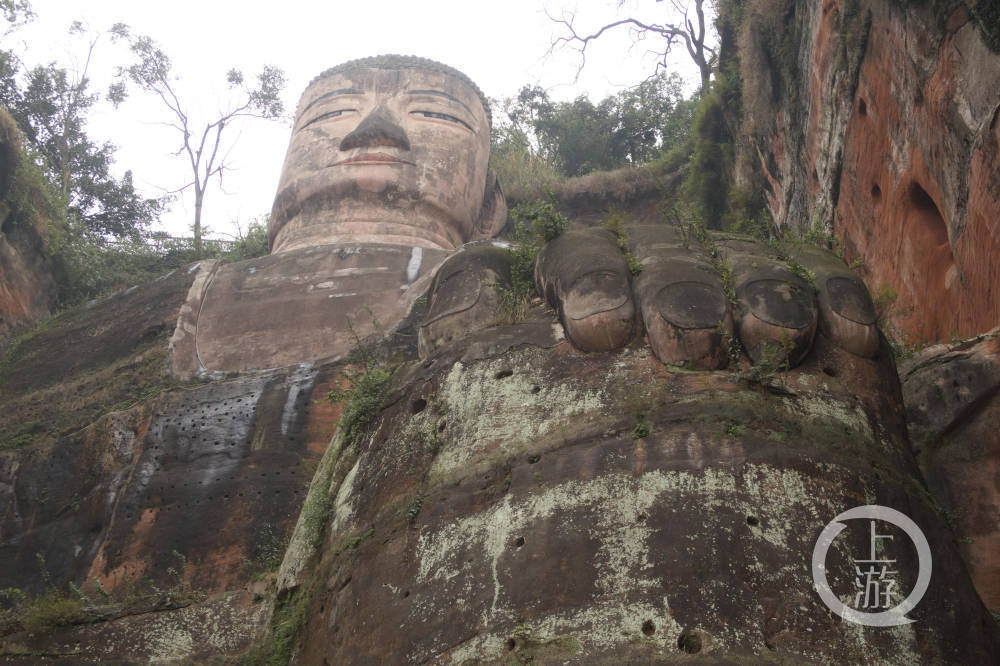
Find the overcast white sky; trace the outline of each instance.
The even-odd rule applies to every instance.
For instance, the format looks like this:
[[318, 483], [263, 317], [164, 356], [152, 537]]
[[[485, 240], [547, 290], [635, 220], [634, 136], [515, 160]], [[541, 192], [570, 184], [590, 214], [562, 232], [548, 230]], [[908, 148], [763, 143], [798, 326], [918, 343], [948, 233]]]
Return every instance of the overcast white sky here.
[[[148, 2], [141, 0], [32, 0], [37, 20], [7, 39], [31, 66], [55, 60], [65, 66], [82, 57], [86, 44], [65, 34], [71, 20], [82, 19], [93, 30], [105, 30], [118, 20], [127, 23], [135, 33], [151, 35], [172, 59], [182, 102], [190, 107], [188, 114], [205, 122], [226, 102], [225, 72], [239, 67], [249, 79], [267, 63], [286, 71], [285, 107], [290, 116], [306, 84], [322, 70], [346, 60], [384, 53], [413, 54], [441, 61], [465, 72], [492, 98], [513, 97], [523, 84], [540, 84], [560, 101], [585, 93], [595, 100], [639, 82], [653, 70], [654, 60], [643, 42], [635, 44], [623, 28], [588, 49], [587, 66], [574, 85], [579, 55], [567, 47], [545, 55], [559, 27], [545, 16], [575, 10], [579, 27], [593, 28], [626, 13], [661, 22], [670, 5], [649, 0], [626, 0], [620, 10], [614, 0], [507, 0], [498, 4], [477, 0], [330, 0], [324, 3], [293, 0], [278, 2], [195, 0]], [[206, 195], [203, 222], [216, 237], [235, 233], [235, 222], [243, 224], [270, 211], [290, 131], [290, 119], [282, 122], [251, 121], [228, 136], [233, 144], [223, 191], [214, 186]], [[154, 99], [136, 94], [117, 110], [103, 103], [93, 111], [88, 129], [92, 137], [117, 144], [117, 171], [132, 170], [137, 187], [150, 196], [180, 187], [192, 177], [187, 162], [170, 154], [180, 146], [176, 132], [156, 124], [167, 118]], [[124, 48], [105, 39], [98, 45], [91, 67], [94, 88], [105, 90], [111, 72], [128, 55]], [[159, 226], [174, 235], [186, 235], [194, 213], [191, 195], [176, 200]], [[677, 63], [685, 78], [694, 82], [695, 74], [679, 52]]]

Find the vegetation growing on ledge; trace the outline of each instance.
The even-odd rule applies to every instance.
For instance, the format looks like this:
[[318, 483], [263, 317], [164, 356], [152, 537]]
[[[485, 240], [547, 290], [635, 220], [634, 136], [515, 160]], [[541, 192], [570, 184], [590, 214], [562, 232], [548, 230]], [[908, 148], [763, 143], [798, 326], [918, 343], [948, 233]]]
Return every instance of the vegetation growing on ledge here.
[[[141, 579], [127, 571], [111, 592], [96, 578], [79, 587], [71, 582], [61, 586], [54, 583], [42, 553], [36, 553], [36, 559], [45, 588], [41, 594], [31, 598], [18, 588], [0, 589], [0, 632], [7, 633], [21, 629], [34, 634], [46, 634], [71, 625], [86, 624], [159, 610], [182, 607], [205, 600], [205, 594], [193, 588], [182, 576], [188, 560], [178, 551], [172, 551], [178, 566], [169, 568], [167, 572], [173, 582], [166, 588], [157, 587], [150, 579]], [[0, 656], [6, 653], [0, 648]]]
[[508, 251], [511, 261], [511, 286], [508, 288], [500, 284], [492, 284], [499, 297], [499, 320], [505, 323], [514, 323], [523, 318], [535, 293], [534, 269], [538, 253], [545, 244], [561, 235], [568, 227], [568, 221], [556, 208], [554, 202], [537, 200], [520, 204], [513, 209], [511, 216], [515, 225], [512, 237], [513, 245]]
[[338, 427], [343, 430], [346, 443], [353, 443], [377, 414], [387, 392], [392, 371], [380, 365], [368, 366], [360, 373], [349, 378], [350, 384], [348, 389], [328, 392], [327, 399], [333, 406], [343, 401], [347, 404]]
[[44, 445], [93, 425], [104, 415], [149, 402], [162, 391], [178, 385], [168, 374], [166, 364], [167, 345], [176, 317], [176, 308], [186, 293], [192, 278], [182, 271], [156, 282], [146, 289], [102, 300], [91, 307], [70, 310], [51, 318], [15, 339], [0, 362], [0, 399], [5, 407], [0, 412], [0, 450]]
[[636, 258], [629, 249], [627, 243], [627, 232], [624, 218], [617, 210], [611, 210], [605, 223], [605, 227], [609, 229], [615, 236], [618, 247], [624, 256], [631, 275], [636, 276], [643, 271], [643, 265]]

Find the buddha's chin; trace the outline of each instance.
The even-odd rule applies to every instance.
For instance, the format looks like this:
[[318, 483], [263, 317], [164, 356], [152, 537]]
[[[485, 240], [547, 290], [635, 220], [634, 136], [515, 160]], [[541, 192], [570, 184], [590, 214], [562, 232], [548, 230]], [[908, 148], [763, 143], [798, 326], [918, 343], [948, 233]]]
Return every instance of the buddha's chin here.
[[375, 207], [342, 200], [337, 208], [296, 216], [286, 222], [275, 236], [272, 254], [310, 246], [346, 244], [365, 244], [398, 245], [450, 250], [460, 246], [463, 241], [457, 224], [438, 209], [421, 206], [403, 208], [397, 207]]
[[341, 183], [340, 188], [345, 190], [356, 189], [364, 192], [375, 193], [380, 193], [385, 191], [393, 185], [408, 180], [409, 173], [415, 170], [414, 165], [401, 162], [366, 161], [341, 164], [330, 168], [327, 172], [332, 176], [331, 181]]
[[325, 182], [321, 186], [314, 180], [292, 184], [281, 191], [276, 199], [271, 221], [274, 237], [273, 252], [284, 251], [292, 245], [296, 247], [312, 244], [371, 242], [451, 249], [461, 245], [471, 233], [473, 215], [469, 205], [453, 201], [440, 201], [426, 193], [402, 187], [399, 182], [380, 184], [374, 189], [365, 188], [356, 178], [349, 182]]

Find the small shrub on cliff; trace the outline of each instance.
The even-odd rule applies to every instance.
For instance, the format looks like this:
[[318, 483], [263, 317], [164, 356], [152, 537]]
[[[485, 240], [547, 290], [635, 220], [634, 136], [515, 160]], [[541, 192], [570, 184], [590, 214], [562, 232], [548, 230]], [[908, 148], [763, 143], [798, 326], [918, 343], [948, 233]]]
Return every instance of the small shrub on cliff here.
[[236, 262], [267, 255], [269, 250], [267, 219], [261, 218], [250, 223], [245, 233], [241, 232], [240, 236], [232, 246], [219, 257], [225, 261]]
[[563, 234], [568, 229], [568, 221], [556, 208], [555, 204], [551, 201], [536, 200], [529, 202], [525, 202], [515, 207], [511, 215], [517, 225], [524, 227], [525, 231], [536, 244], [543, 244], [552, 240]]
[[3, 221], [3, 232], [8, 233], [15, 227], [31, 229], [40, 242], [45, 253], [50, 253], [62, 232], [61, 226], [66, 214], [66, 202], [46, 178], [42, 170], [37, 164], [41, 162], [41, 157], [22, 147], [22, 136], [14, 121], [7, 112], [0, 107], [0, 150], [3, 163], [0, 167], [0, 189], [6, 188], [3, 194], [4, 203], [9, 207], [9, 213]]
[[391, 371], [379, 365], [366, 369], [358, 375], [351, 377], [349, 389], [341, 391], [331, 391], [326, 397], [333, 406], [345, 400], [346, 404], [339, 426], [344, 432], [345, 442], [353, 442], [375, 416], [388, 390]]
[[636, 276], [643, 271], [643, 266], [627, 247], [627, 232], [625, 226], [625, 220], [623, 216], [615, 210], [611, 210], [605, 222], [605, 227], [611, 231], [615, 235], [617, 244], [625, 258], [631, 275]]
[[496, 284], [492, 285], [497, 291], [500, 302], [500, 320], [509, 323], [513, 323], [523, 318], [531, 299], [535, 294], [534, 271], [538, 252], [544, 245], [565, 232], [568, 227], [568, 221], [556, 208], [554, 202], [537, 200], [520, 204], [513, 209], [511, 216], [515, 223], [515, 229], [511, 239], [515, 245], [508, 250], [511, 261], [511, 288]]
[[40, 597], [36, 598], [26, 610], [22, 620], [23, 628], [32, 633], [45, 633], [62, 626], [67, 626], [79, 622], [83, 606], [79, 599], [65, 597], [51, 589]]
[[3, 607], [0, 619], [4, 625], [19, 624], [30, 633], [45, 633], [59, 627], [82, 622], [84, 605], [87, 600], [77, 587], [70, 584], [71, 595], [63, 594], [53, 583], [42, 553], [35, 553], [41, 577], [45, 585], [45, 593], [30, 599], [18, 588], [8, 588], [0, 591], [0, 603]]

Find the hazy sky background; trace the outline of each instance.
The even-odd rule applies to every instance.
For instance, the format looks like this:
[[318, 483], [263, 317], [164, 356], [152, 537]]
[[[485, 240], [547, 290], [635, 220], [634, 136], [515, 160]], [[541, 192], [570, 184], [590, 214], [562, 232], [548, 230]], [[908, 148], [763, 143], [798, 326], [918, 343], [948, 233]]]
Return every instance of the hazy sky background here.
[[[55, 61], [67, 68], [84, 57], [87, 43], [66, 33], [71, 20], [82, 19], [93, 32], [107, 30], [114, 22], [125, 22], [136, 33], [150, 35], [172, 59], [178, 95], [192, 117], [203, 126], [226, 102], [225, 72], [236, 66], [250, 79], [266, 64], [278, 66], [286, 72], [287, 84], [283, 97], [288, 117], [281, 121], [252, 120], [229, 132], [229, 166], [221, 191], [216, 180], [206, 195], [203, 221], [212, 236], [223, 237], [270, 211], [290, 132], [291, 115], [308, 81], [327, 68], [346, 60], [384, 53], [413, 54], [438, 60], [464, 71], [491, 98], [513, 97], [524, 84], [541, 84], [555, 100], [568, 100], [585, 93], [595, 100], [636, 84], [653, 71], [655, 60], [645, 42], [635, 42], [621, 27], [588, 48], [587, 65], [574, 84], [580, 54], [567, 47], [546, 55], [560, 27], [545, 16], [575, 11], [579, 28], [593, 29], [626, 14], [660, 22], [670, 10], [669, 3], [646, 0], [626, 0], [620, 10], [614, 0], [508, 0], [502, 4], [470, 0], [377, 0], [310, 2], [291, 0], [277, 3], [182, 0], [155, 3], [132, 0], [31, 0], [37, 19], [6, 39], [30, 66]], [[136, 187], [151, 197], [179, 187], [192, 178], [186, 158], [170, 156], [181, 145], [176, 132], [157, 123], [168, 120], [167, 111], [150, 96], [135, 92], [117, 111], [104, 102], [92, 111], [88, 131], [94, 140], [110, 140], [118, 146], [116, 172], [132, 169]], [[97, 45], [90, 68], [92, 89], [104, 92], [115, 67], [128, 58], [127, 48], [104, 37]], [[193, 215], [193, 194], [179, 197], [157, 227], [175, 235], [188, 235]], [[682, 52], [675, 54], [678, 70], [693, 87], [697, 75]]]

